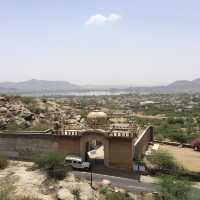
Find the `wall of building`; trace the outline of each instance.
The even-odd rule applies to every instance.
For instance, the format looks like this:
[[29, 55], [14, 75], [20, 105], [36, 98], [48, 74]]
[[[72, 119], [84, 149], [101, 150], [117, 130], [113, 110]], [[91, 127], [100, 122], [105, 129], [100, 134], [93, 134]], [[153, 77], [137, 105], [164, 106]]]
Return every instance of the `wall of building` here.
[[14, 159], [24, 159], [28, 160], [32, 159], [33, 155], [36, 154], [41, 153], [45, 153], [51, 151], [59, 151], [68, 154], [72, 153], [76, 153], [79, 154], [80, 152], [80, 140], [79, 138], [71, 139], [73, 138], [68, 138], [61, 136], [56, 136], [48, 134], [42, 134], [44, 133], [39, 134], [31, 133], [26, 134], [24, 133], [18, 133], [12, 134], [7, 133], [5, 134], [0, 134], [0, 154], [2, 154]]
[[151, 127], [146, 128], [143, 132], [135, 142], [133, 147], [134, 155], [134, 159], [142, 158], [140, 157], [145, 153], [148, 148], [149, 142], [153, 141], [153, 127], [149, 126]]
[[132, 138], [112, 137], [113, 138], [106, 137], [102, 134], [93, 132], [79, 136], [74, 136], [54, 135], [47, 133], [0, 133], [0, 153], [7, 156], [11, 158], [31, 160], [34, 154], [45, 153], [51, 151], [59, 151], [65, 154], [75, 154], [80, 155], [84, 157], [86, 149], [86, 143], [90, 140], [95, 139], [101, 141], [104, 145], [104, 161], [106, 166], [112, 168], [127, 170], [132, 170], [133, 162], [133, 158], [141, 155], [145, 152], [148, 147], [149, 142], [153, 140], [153, 128], [149, 127], [140, 136], [134, 144]]
[[132, 169], [132, 160], [133, 156], [132, 145], [132, 140], [123, 138], [113, 138], [109, 140], [109, 165], [111, 168], [115, 168], [129, 170], [131, 171]]

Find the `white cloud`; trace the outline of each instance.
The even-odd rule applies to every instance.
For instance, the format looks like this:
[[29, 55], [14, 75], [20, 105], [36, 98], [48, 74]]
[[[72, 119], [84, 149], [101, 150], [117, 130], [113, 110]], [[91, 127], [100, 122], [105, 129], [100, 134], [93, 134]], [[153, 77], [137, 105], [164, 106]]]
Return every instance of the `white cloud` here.
[[108, 22], [115, 22], [121, 19], [121, 16], [116, 14], [110, 14], [107, 19]]
[[113, 14], [115, 13], [111, 14], [108, 16], [107, 17], [101, 14], [94, 15], [90, 17], [89, 18], [85, 23], [87, 25], [101, 25], [105, 24], [112, 23], [119, 21], [121, 18], [121, 16], [117, 14]]

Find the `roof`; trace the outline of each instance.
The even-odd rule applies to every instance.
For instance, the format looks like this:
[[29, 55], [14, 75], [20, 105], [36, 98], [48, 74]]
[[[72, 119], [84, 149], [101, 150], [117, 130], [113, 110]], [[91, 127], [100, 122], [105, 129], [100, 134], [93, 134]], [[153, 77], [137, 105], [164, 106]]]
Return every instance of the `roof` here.
[[101, 111], [94, 111], [90, 112], [87, 116], [88, 119], [100, 119], [104, 118], [107, 119], [108, 117], [106, 113]]

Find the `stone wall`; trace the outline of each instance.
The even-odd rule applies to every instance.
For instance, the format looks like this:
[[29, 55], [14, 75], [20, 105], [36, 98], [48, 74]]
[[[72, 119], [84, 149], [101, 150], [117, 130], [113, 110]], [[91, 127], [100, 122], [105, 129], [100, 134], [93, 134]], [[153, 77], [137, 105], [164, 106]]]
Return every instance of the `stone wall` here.
[[81, 136], [75, 135], [68, 136], [64, 135], [54, 135], [50, 133], [39, 132], [19, 133], [0, 133], [0, 154], [6, 155], [10, 158], [15, 159], [22, 159], [31, 160], [34, 154], [44, 153], [52, 151], [57, 151], [61, 152], [65, 154], [72, 154], [81, 155], [84, 159], [86, 152], [86, 145], [89, 140], [95, 139], [101, 141], [104, 146], [104, 163], [107, 167], [126, 170], [132, 170], [133, 163], [133, 159], [140, 156], [145, 152], [148, 147], [149, 142], [153, 140], [153, 127], [148, 127], [140, 136], [136, 141], [136, 142], [131, 138], [114, 137], [110, 138], [106, 137], [102, 134], [93, 132]]
[[29, 134], [21, 133], [22, 134], [18, 133], [15, 134], [11, 133], [7, 133], [5, 134], [0, 134], [0, 154], [6, 155], [10, 158], [15, 159], [20, 159], [31, 160], [34, 154], [43, 153], [45, 153], [51, 151], [59, 151], [66, 154], [75, 153], [79, 154], [80, 150], [80, 142], [79, 138], [69, 138], [47, 134], [41, 133], [42, 134], [28, 133]]
[[148, 148], [149, 142], [153, 141], [153, 127], [151, 126], [147, 128], [146, 128], [135, 142], [134, 145], [133, 152], [134, 150], [134, 159], [141, 158], [141, 156], [145, 153]]

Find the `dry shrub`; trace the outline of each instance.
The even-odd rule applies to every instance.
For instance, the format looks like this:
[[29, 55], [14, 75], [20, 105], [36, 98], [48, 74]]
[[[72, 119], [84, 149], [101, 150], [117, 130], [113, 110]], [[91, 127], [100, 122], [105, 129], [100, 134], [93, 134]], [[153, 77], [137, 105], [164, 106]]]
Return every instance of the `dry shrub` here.
[[0, 170], [3, 169], [5, 169], [8, 165], [8, 161], [6, 157], [1, 155], [0, 156]]

